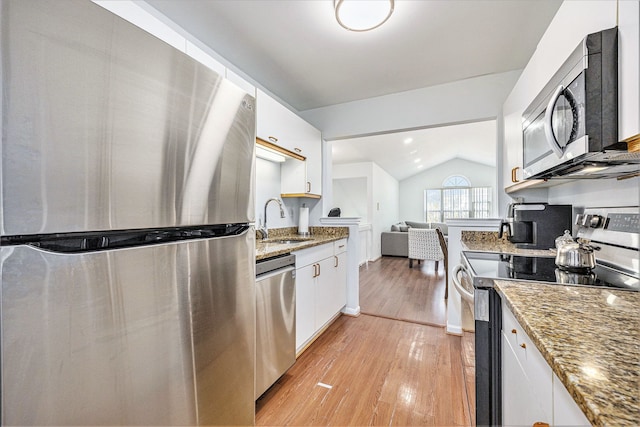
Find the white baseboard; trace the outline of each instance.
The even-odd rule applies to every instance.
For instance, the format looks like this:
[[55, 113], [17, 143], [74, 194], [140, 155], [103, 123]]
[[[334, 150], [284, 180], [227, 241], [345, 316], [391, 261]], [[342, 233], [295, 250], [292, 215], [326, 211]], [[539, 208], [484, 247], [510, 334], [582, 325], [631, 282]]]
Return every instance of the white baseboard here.
[[360, 315], [360, 306], [359, 306], [355, 308], [345, 307], [342, 312], [346, 315], [356, 317]]

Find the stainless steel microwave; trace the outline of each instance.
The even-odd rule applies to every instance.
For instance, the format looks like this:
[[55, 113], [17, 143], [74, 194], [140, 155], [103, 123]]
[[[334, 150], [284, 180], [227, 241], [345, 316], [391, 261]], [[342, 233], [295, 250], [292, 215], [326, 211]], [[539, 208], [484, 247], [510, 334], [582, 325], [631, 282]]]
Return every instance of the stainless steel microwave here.
[[588, 35], [573, 52], [523, 114], [523, 178], [598, 178], [623, 175], [638, 172], [639, 156], [628, 156], [626, 143], [618, 141], [618, 38], [617, 27]]

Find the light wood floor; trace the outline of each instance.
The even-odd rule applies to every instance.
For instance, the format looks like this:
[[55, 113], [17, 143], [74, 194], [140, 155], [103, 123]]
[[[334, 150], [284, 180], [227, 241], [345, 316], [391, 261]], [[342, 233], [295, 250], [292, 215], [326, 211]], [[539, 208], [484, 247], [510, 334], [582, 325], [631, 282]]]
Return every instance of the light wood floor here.
[[444, 262], [440, 262], [436, 272], [434, 261], [422, 261], [419, 266], [416, 261], [413, 268], [409, 268], [408, 259], [399, 257], [383, 257], [379, 260], [363, 265], [360, 269], [360, 304], [362, 313], [425, 324], [444, 326], [446, 322], [445, 278]]
[[446, 315], [446, 303], [444, 299], [444, 272], [442, 264], [436, 275], [433, 261], [409, 269], [407, 259], [385, 257], [360, 269], [360, 288], [361, 310], [372, 312], [355, 318], [342, 316], [302, 354], [293, 367], [256, 402], [256, 426], [305, 425], [456, 425], [475, 426], [474, 334], [466, 332], [463, 338], [445, 334], [444, 326]]

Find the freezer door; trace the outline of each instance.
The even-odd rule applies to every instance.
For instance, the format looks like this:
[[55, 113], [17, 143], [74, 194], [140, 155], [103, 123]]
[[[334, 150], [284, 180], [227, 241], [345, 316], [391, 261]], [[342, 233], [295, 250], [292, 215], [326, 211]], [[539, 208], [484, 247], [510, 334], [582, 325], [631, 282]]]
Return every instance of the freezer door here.
[[253, 201], [255, 122], [254, 98], [230, 82], [186, 55], [90, 1], [31, 0], [1, 2], [2, 71], [2, 235], [11, 235], [150, 228], [206, 224], [251, 223], [255, 217]]
[[254, 423], [255, 296], [252, 254], [254, 231], [239, 236], [79, 254], [57, 254], [21, 245], [0, 248], [2, 281], [1, 307], [2, 343], [2, 425], [250, 425]]

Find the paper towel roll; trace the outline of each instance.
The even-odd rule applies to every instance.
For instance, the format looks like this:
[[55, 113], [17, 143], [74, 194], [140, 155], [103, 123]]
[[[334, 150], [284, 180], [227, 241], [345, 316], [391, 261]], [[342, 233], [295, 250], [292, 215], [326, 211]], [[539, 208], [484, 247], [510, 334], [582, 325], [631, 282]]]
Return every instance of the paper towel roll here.
[[309, 209], [310, 208], [302, 206], [304, 207], [300, 207], [299, 213], [299, 217], [298, 234], [302, 234], [305, 235], [309, 233]]

